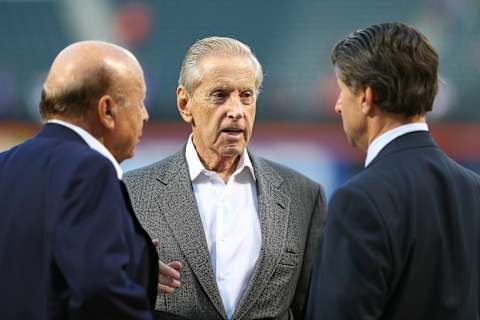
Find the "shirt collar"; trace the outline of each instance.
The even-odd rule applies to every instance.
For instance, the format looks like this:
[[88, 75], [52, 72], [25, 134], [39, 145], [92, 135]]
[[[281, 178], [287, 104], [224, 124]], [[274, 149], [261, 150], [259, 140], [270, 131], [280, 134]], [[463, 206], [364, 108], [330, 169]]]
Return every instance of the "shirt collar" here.
[[385, 132], [373, 140], [371, 144], [369, 145], [365, 162], [365, 167], [367, 167], [376, 157], [383, 148], [392, 141], [398, 137], [414, 131], [428, 131], [428, 125], [424, 122], [419, 122], [415, 123], [411, 123], [400, 126]]
[[72, 130], [78, 134], [85, 142], [90, 148], [100, 153], [110, 161], [114, 167], [116, 171], [118, 179], [121, 180], [123, 175], [123, 171], [119, 164], [107, 148], [89, 133], [85, 130], [80, 127], [70, 123], [60, 120], [56, 119], [52, 119], [47, 121], [47, 123], [53, 123], [64, 126]]
[[[193, 143], [193, 134], [190, 134], [187, 144], [185, 154], [190, 176], [192, 182], [202, 173], [211, 172], [204, 167], [200, 159]], [[256, 180], [252, 163], [247, 151], [246, 152], [246, 148], [241, 155], [235, 171], [232, 176], [244, 170], [245, 167], [247, 167], [253, 179]]]

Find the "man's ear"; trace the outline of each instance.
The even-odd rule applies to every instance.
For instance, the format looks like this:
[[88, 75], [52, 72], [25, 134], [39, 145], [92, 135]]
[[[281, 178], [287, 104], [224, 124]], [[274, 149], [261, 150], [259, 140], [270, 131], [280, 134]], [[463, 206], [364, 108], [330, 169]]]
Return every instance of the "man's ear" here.
[[98, 118], [100, 122], [105, 128], [112, 131], [115, 127], [116, 114], [116, 110], [117, 106], [113, 99], [110, 95], [104, 95], [99, 99], [96, 107], [97, 111]]
[[190, 110], [190, 105], [189, 103], [191, 98], [189, 96], [185, 87], [181, 86], [180, 85], [177, 89], [176, 93], [177, 97], [177, 107], [181, 116], [184, 121], [188, 123], [192, 123], [193, 121], [193, 117]]
[[374, 93], [371, 87], [368, 86], [363, 90], [362, 95], [362, 102], [361, 109], [363, 114], [366, 115], [371, 115], [374, 110]]

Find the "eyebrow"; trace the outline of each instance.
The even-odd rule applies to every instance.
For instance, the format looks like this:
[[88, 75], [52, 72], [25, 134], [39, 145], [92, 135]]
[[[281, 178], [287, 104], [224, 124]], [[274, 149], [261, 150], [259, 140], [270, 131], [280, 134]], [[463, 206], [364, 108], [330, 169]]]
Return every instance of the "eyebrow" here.
[[231, 86], [227, 84], [216, 83], [214, 84], [210, 87], [209, 88], [210, 91], [221, 90], [226, 90], [231, 88], [233, 86]]

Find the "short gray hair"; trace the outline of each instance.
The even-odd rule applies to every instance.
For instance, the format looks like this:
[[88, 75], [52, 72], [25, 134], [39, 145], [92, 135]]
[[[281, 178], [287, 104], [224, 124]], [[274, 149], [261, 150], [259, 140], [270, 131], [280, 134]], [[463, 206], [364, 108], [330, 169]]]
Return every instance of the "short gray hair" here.
[[188, 94], [192, 94], [201, 79], [201, 75], [198, 67], [201, 60], [210, 55], [243, 55], [250, 58], [257, 72], [256, 81], [255, 83], [257, 95], [260, 91], [263, 80], [263, 72], [261, 64], [253, 53], [250, 47], [238, 40], [231, 38], [214, 36], [201, 39], [194, 43], [188, 50], [182, 63], [178, 84], [180, 86], [185, 87]]

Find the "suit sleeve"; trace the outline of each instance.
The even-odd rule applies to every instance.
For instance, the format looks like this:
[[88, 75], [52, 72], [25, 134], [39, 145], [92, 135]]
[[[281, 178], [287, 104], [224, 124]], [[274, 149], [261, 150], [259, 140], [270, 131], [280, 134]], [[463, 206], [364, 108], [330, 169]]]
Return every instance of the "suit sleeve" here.
[[291, 307], [295, 319], [301, 320], [305, 318], [306, 303], [307, 303], [309, 284], [311, 277], [313, 265], [316, 246], [317, 246], [321, 237], [325, 218], [326, 204], [324, 192], [321, 186], [319, 186], [315, 196], [313, 210], [310, 216], [310, 220], [304, 254], [302, 267], [296, 290]]
[[113, 168], [109, 162], [96, 156], [84, 160], [65, 176], [59, 178], [67, 184], [58, 184], [51, 192], [58, 192], [61, 196], [57, 207], [59, 212], [54, 233], [54, 260], [65, 281], [70, 293], [68, 308], [69, 319], [99, 318], [112, 319], [150, 319], [152, 315], [144, 288], [129, 277], [128, 266], [132, 263], [127, 239], [135, 232], [126, 210], [118, 179]]
[[388, 290], [388, 281], [391, 272], [389, 242], [384, 223], [373, 201], [364, 193], [357, 190], [341, 189], [332, 197], [329, 207], [323, 239], [317, 250], [316, 261], [311, 287], [307, 315], [307, 319], [322, 319], [341, 320], [354, 319], [358, 320], [365, 319], [373, 320], [381, 317]]

